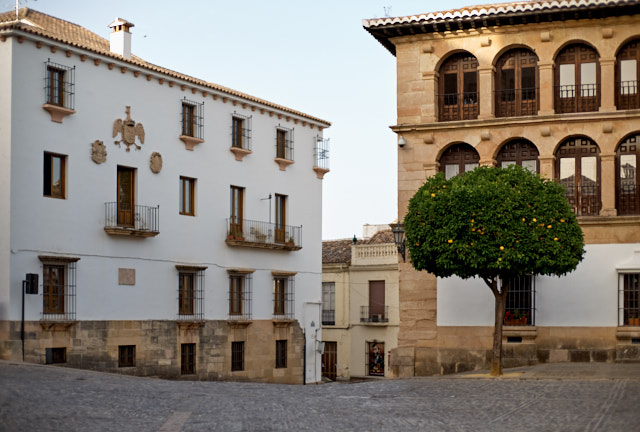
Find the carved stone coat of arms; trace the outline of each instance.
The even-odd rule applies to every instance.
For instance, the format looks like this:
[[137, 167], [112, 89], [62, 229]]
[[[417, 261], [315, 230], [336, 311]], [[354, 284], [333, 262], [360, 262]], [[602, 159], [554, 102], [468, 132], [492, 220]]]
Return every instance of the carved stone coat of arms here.
[[[121, 133], [121, 139], [114, 142], [114, 144], [120, 146], [121, 142], [127, 146], [126, 151], [130, 151], [130, 147], [131, 145], [135, 146], [136, 150], [140, 150], [143, 143], [144, 145], [145, 133], [142, 124], [134, 122], [130, 115], [130, 106], [126, 106], [126, 117], [124, 120], [118, 119], [114, 121], [113, 128], [113, 137], [117, 137]], [[136, 144], [136, 137], [138, 137], [141, 145]]]

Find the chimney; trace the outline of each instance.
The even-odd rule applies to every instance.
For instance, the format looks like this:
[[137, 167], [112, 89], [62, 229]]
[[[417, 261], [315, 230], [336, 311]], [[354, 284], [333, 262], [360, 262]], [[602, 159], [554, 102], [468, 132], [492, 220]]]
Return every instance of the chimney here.
[[134, 24], [120, 18], [116, 18], [109, 26], [111, 28], [110, 41], [110, 51], [113, 53], [118, 54], [128, 59], [131, 59], [131, 37], [130, 28], [134, 27]]

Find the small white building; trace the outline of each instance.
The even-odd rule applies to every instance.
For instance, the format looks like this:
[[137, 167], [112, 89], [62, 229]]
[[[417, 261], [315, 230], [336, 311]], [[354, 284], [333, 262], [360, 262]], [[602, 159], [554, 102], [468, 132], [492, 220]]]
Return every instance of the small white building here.
[[322, 177], [328, 170], [328, 148], [322, 132], [330, 122], [230, 89], [151, 64], [131, 54], [133, 24], [119, 18], [111, 23], [111, 41], [71, 23], [26, 8], [0, 14], [0, 253], [0, 358], [38, 363], [63, 362], [70, 366], [134, 374], [293, 383], [314, 382], [320, 380], [321, 264], [321, 205]]

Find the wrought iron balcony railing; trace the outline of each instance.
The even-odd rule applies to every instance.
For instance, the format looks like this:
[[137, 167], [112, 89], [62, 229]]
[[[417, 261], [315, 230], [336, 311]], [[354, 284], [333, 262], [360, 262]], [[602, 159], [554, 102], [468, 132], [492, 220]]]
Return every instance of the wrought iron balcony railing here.
[[537, 96], [538, 92], [537, 88], [521, 88], [517, 89], [495, 90], [495, 102], [496, 100], [495, 113], [496, 117], [509, 117], [518, 116], [537, 115], [538, 109], [538, 100]]
[[227, 231], [226, 243], [233, 246], [259, 247], [264, 248], [288, 250], [298, 250], [302, 248], [302, 226], [280, 225], [276, 223], [247, 220], [239, 220], [231, 218], [226, 220], [226, 233]]
[[322, 324], [325, 325], [335, 325], [335, 310], [323, 310], [322, 313]]
[[438, 95], [439, 117], [438, 116], [439, 121], [451, 121], [476, 119], [479, 112], [479, 96], [477, 92], [465, 92], [463, 93], [450, 93]]
[[117, 202], [105, 203], [105, 231], [110, 234], [122, 235], [145, 236], [155, 236], [159, 234], [159, 206], [154, 207], [137, 205], [118, 206]]
[[360, 322], [377, 323], [387, 323], [389, 319], [388, 318], [388, 306], [361, 306]]

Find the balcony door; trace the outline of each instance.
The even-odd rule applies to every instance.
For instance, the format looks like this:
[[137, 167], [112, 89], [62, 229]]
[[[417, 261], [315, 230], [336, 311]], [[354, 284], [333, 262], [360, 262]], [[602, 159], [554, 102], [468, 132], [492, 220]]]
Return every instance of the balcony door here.
[[134, 227], [135, 223], [135, 169], [126, 167], [118, 166], [117, 169], [117, 192], [118, 196], [117, 201], [117, 222], [118, 226], [130, 227]]
[[589, 216], [598, 215], [600, 208], [600, 172], [599, 149], [595, 143], [587, 138], [575, 138], [567, 141], [560, 146], [556, 154], [557, 162], [557, 170], [559, 181], [566, 188], [565, 195], [570, 204], [577, 215]]
[[538, 110], [537, 95], [537, 57], [532, 51], [521, 49], [516, 49], [505, 53], [498, 62], [496, 68], [496, 83], [497, 87], [496, 94], [496, 116], [501, 117], [530, 115], [536, 115]]
[[230, 234], [237, 238], [243, 237], [243, 202], [244, 188], [235, 186], [231, 186], [230, 193]]
[[370, 320], [375, 322], [377, 320], [382, 321], [385, 317], [385, 281], [369, 281], [369, 316]]
[[286, 237], [286, 195], [275, 194], [275, 243], [283, 243], [287, 240]]
[[476, 58], [467, 53], [462, 53], [453, 56], [446, 61], [440, 69], [439, 100], [439, 121], [449, 121], [473, 119], [477, 118], [478, 112], [478, 62]]

